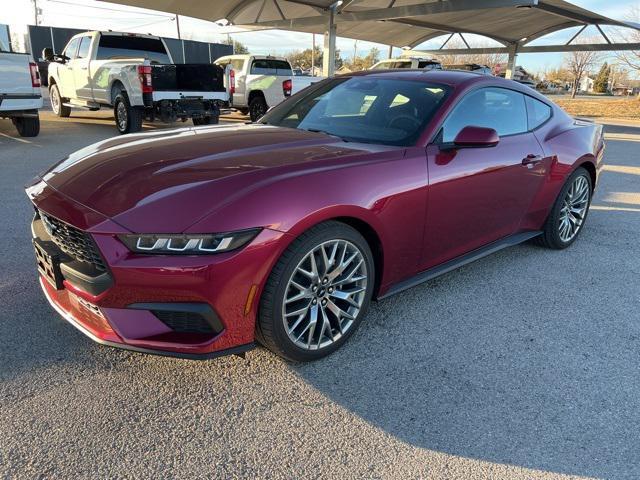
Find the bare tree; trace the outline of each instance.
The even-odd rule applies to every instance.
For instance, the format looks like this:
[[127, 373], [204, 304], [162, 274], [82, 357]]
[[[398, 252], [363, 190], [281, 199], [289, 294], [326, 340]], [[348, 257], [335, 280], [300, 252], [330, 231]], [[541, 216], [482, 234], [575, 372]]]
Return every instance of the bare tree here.
[[[467, 47], [460, 40], [452, 39], [452, 41], [448, 43], [447, 48], [442, 50], [443, 53], [437, 55], [438, 60], [445, 66], [450, 65], [473, 64], [486, 65], [492, 69], [497, 65], [507, 63], [507, 55], [496, 53], [470, 54], [447, 54], [446, 49], [463, 49]], [[474, 48], [481, 48], [489, 46], [485, 44], [480, 44], [478, 45], [474, 45]]]
[[[640, 73], [640, 51], [637, 50], [628, 51], [616, 52], [615, 54], [621, 63], [633, 70]], [[621, 42], [640, 43], [640, 31], [633, 29], [620, 29]], [[640, 6], [634, 6], [629, 10], [628, 20], [636, 23], [640, 23]]]
[[[571, 98], [575, 98], [578, 89], [584, 75], [590, 71], [596, 63], [600, 62], [601, 55], [599, 52], [593, 51], [572, 51], [565, 54], [564, 61], [564, 65], [571, 75], [572, 86], [571, 93]], [[590, 43], [595, 43], [594, 40], [585, 39], [584, 41]]]

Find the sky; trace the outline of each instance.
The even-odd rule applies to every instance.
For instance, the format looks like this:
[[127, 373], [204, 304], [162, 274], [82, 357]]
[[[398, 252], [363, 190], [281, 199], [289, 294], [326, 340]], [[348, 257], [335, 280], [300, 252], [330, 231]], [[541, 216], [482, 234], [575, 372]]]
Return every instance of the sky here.
[[[104, 30], [108, 29], [144, 33], [177, 38], [175, 15], [92, 0], [35, 0], [40, 11], [39, 23], [43, 25]], [[291, 51], [310, 48], [312, 44], [312, 34], [273, 30], [235, 33], [230, 36], [246, 45], [251, 53], [281, 55]], [[224, 28], [211, 22], [180, 16], [180, 27], [183, 38], [211, 42], [219, 42], [225, 39]], [[633, 6], [640, 8], [640, 0], [568, 0], [573, 4], [615, 19], [625, 20]], [[34, 0], [0, 0], [0, 23], [24, 25], [34, 23]], [[522, 54], [518, 56], [518, 64], [535, 73], [561, 66], [563, 54], [540, 54]], [[344, 38], [338, 37], [336, 47], [342, 51], [342, 56], [352, 56], [355, 48], [360, 55], [365, 55], [373, 46], [381, 50], [383, 58], [387, 56], [388, 46], [367, 42]], [[552, 34], [531, 44], [556, 44], [566, 42], [579, 28], [575, 28]], [[446, 37], [430, 41], [416, 48], [438, 48]], [[588, 27], [580, 36], [593, 37], [598, 35], [596, 27]], [[470, 35], [466, 37], [473, 47], [473, 42], [491, 43], [485, 39]], [[316, 45], [322, 45], [322, 35], [316, 35]], [[402, 50], [395, 48], [393, 54], [398, 57]], [[609, 27], [604, 27], [605, 32], [613, 33]]]

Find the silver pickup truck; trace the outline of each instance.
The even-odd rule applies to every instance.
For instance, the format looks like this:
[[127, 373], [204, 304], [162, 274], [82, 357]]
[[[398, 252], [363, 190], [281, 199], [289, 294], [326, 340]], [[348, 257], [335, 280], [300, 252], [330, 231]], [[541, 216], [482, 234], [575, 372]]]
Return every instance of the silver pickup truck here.
[[0, 32], [0, 118], [10, 118], [21, 136], [26, 137], [33, 137], [39, 135], [40, 125], [38, 111], [43, 105], [43, 101], [40, 89], [40, 79], [37, 67], [28, 54], [16, 53], [11, 51], [8, 33]]
[[226, 70], [216, 65], [204, 64], [175, 64], [163, 40], [156, 36], [94, 31], [82, 33], [72, 37], [61, 54], [55, 55], [50, 48], [44, 48], [43, 57], [50, 61], [48, 69], [48, 79], [52, 109], [59, 117], [69, 117], [72, 107], [77, 107], [97, 110], [103, 107], [113, 108], [117, 129], [122, 134], [140, 131], [143, 120], [170, 122], [192, 118], [194, 125], [218, 123], [220, 108], [228, 105], [229, 96], [225, 86]]

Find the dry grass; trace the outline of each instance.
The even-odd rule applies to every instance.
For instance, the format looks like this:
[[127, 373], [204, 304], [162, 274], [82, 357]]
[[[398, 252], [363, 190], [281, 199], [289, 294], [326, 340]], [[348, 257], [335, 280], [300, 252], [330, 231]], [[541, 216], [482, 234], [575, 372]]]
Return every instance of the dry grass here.
[[573, 116], [596, 117], [627, 118], [640, 119], [640, 100], [636, 97], [628, 99], [594, 98], [575, 98], [577, 99], [561, 98], [556, 99], [549, 97], [568, 113]]

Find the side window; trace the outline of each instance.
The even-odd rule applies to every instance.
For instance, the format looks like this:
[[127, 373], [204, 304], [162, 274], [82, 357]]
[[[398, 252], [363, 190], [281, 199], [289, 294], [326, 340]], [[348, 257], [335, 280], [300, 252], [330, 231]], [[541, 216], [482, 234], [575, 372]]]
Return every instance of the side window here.
[[460, 131], [467, 126], [477, 126], [495, 129], [500, 136], [523, 133], [528, 131], [524, 94], [501, 88], [482, 88], [466, 95], [457, 105], [444, 123], [442, 137], [444, 142], [452, 142]]
[[245, 60], [241, 59], [232, 59], [231, 62], [232, 69], [237, 72], [241, 72], [243, 69]]
[[91, 43], [91, 37], [89, 36], [83, 36], [85, 37], [81, 37], [80, 45], [77, 54], [76, 58], [87, 58], [89, 54], [89, 51]]
[[73, 39], [68, 43], [63, 52], [64, 55], [72, 59], [76, 57], [75, 56], [80, 39], [79, 37]]
[[10, 52], [10, 39], [8, 27], [7, 25], [0, 25], [0, 52]]
[[547, 121], [551, 116], [552, 111], [550, 107], [544, 103], [527, 95], [525, 96], [528, 119], [528, 126], [530, 130], [532, 130], [538, 127]]

